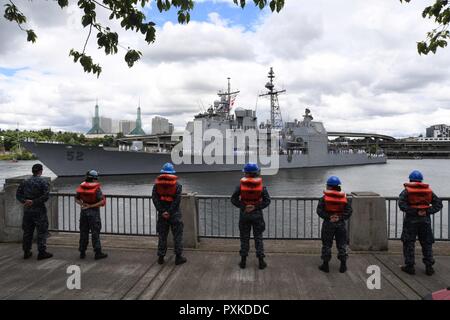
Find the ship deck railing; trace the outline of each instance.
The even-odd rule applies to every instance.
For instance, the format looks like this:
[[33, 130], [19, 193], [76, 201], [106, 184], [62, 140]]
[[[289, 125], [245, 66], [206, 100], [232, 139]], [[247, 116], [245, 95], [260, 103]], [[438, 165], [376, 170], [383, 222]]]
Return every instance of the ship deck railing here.
[[[263, 212], [265, 223], [265, 231], [263, 235], [264, 239], [283, 240], [318, 240], [321, 236], [322, 220], [316, 213], [319, 197], [273, 196], [271, 203]], [[157, 236], [157, 212], [152, 202], [151, 196], [137, 195], [106, 195], [106, 206], [99, 209], [102, 222], [102, 233], [106, 234], [140, 236]], [[239, 209], [231, 205], [230, 196], [224, 195], [195, 195], [198, 238], [212, 238], [235, 239], [239, 238]], [[80, 206], [75, 203], [75, 193], [66, 193], [52, 192], [49, 218], [51, 231], [64, 232], [79, 232]], [[404, 214], [398, 207], [398, 197], [385, 197], [387, 217], [387, 230], [389, 239], [398, 241], [401, 237]], [[442, 210], [431, 217], [432, 228], [434, 232], [435, 239], [439, 241], [450, 241], [450, 198], [440, 198], [444, 201]]]

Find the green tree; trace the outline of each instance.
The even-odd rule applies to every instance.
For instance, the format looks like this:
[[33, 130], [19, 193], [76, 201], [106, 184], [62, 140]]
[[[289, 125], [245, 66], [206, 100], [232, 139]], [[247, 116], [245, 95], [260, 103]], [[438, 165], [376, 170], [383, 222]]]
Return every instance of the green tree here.
[[[448, 45], [448, 41], [450, 38], [450, 34], [448, 29], [450, 21], [450, 4], [448, 0], [435, 0], [434, 4], [426, 7], [422, 13], [423, 18], [434, 19], [436, 26], [432, 31], [428, 32], [425, 40], [417, 43], [417, 47], [419, 54], [423, 54], [426, 55], [431, 52], [435, 54], [438, 48], [444, 48]], [[405, 2], [409, 3], [412, 0], [400, 0], [400, 2]]]
[[[93, 61], [92, 57], [86, 53], [86, 47], [93, 31], [97, 32], [96, 38], [99, 50], [104, 50], [106, 55], [117, 53], [120, 46], [118, 33], [112, 31], [110, 27], [102, 23], [97, 20], [97, 10], [107, 10], [109, 13], [109, 20], [118, 20], [123, 29], [141, 33], [147, 43], [150, 44], [154, 42], [156, 38], [156, 34], [155, 23], [148, 20], [144, 12], [144, 7], [149, 4], [156, 2], [156, 6], [160, 12], [166, 12], [173, 8], [177, 9], [178, 21], [181, 24], [187, 24], [190, 20], [190, 12], [194, 10], [195, 0], [77, 0], [78, 7], [83, 13], [81, 23], [84, 28], [88, 28], [88, 34], [82, 51], [71, 49], [69, 54], [73, 59], [75, 63], [79, 62], [83, 68], [85, 72], [92, 73], [98, 77], [102, 70], [101, 66]], [[4, 17], [8, 20], [17, 23], [20, 29], [24, 31], [27, 35], [27, 41], [34, 42], [38, 39], [34, 30], [26, 28], [27, 17], [23, 14], [13, 1], [9, 0], [5, 7]], [[279, 12], [284, 6], [284, 0], [253, 0], [254, 4], [261, 10], [268, 6], [273, 11]], [[130, 48], [124, 48], [126, 51], [124, 58], [128, 66], [131, 67], [141, 58], [142, 54], [140, 51]], [[52, 0], [63, 9], [69, 5], [69, 0]], [[243, 8], [246, 6], [246, 0], [233, 0], [233, 2]]]

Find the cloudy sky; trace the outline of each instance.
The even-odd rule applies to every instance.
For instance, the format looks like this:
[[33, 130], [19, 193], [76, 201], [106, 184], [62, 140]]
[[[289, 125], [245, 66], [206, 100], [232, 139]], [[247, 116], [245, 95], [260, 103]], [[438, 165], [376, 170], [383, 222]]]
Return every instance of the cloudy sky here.
[[[140, 49], [145, 56], [130, 70], [123, 60], [125, 51], [120, 49], [118, 55], [106, 56], [96, 48], [95, 34], [88, 47], [88, 53], [104, 67], [100, 78], [84, 73], [80, 65], [72, 62], [68, 55], [71, 48], [81, 50], [88, 32], [79, 23], [81, 16], [72, 0], [70, 7], [62, 10], [52, 1], [34, 0], [15, 0], [17, 4], [28, 17], [28, 24], [39, 36], [35, 44], [25, 42], [26, 34], [0, 16], [0, 128], [25, 128], [30, 129], [49, 128], [59, 130], [88, 131], [97, 97], [102, 115], [118, 119], [134, 119], [139, 98], [143, 112], [144, 129], [150, 131], [151, 118], [156, 115], [168, 117], [180, 130], [197, 113], [214, 101], [217, 90], [226, 88], [227, 77], [232, 77], [232, 88], [241, 90], [235, 106], [256, 109], [260, 120], [268, 118], [269, 102], [256, 96], [264, 90], [268, 68], [274, 67], [278, 87], [288, 90], [280, 99], [284, 121], [300, 118], [305, 108], [310, 108], [316, 120], [322, 120], [329, 131], [377, 132], [400, 137], [424, 133], [426, 126], [438, 123], [450, 123], [450, 49], [442, 50], [435, 55], [418, 56], [415, 43], [423, 38], [433, 25], [420, 17], [423, 8], [434, 0], [421, 0], [405, 5], [396, 0], [289, 0], [280, 14], [261, 12], [249, 1], [249, 7], [243, 10], [233, 5], [231, 0], [198, 0], [191, 24], [177, 25], [175, 12], [161, 14], [149, 6], [146, 15], [158, 24], [156, 44], [147, 45], [137, 33], [122, 32], [116, 23], [111, 24], [113, 30], [119, 31], [121, 45]], [[107, 23], [107, 12], [99, 9], [99, 20]]]

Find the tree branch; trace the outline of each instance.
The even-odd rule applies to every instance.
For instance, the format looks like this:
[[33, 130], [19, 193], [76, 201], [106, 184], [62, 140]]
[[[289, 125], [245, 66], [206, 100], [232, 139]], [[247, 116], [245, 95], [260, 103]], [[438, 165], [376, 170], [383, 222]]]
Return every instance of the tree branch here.
[[91, 35], [92, 28], [92, 24], [91, 22], [88, 35], [84, 45], [82, 54], [86, 53], [85, 52], [86, 47], [88, 42]]

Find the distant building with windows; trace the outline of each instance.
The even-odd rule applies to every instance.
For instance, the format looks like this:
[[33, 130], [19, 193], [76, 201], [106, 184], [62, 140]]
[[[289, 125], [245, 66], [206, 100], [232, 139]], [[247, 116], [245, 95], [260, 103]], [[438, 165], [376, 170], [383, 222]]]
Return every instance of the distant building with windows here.
[[427, 128], [426, 131], [426, 137], [429, 138], [450, 138], [450, 126], [443, 124], [439, 124], [437, 125], [433, 125]]
[[125, 135], [129, 135], [134, 128], [136, 127], [136, 123], [135, 121], [127, 120], [120, 120], [119, 123], [119, 132], [123, 133]]
[[151, 133], [152, 135], [163, 134], [172, 134], [174, 128], [173, 124], [168, 121], [168, 119], [161, 117], [157, 116], [152, 119], [152, 128]]
[[112, 128], [112, 119], [107, 117], [100, 117], [99, 120], [100, 127], [104, 132], [104, 133], [108, 134], [112, 134], [113, 133]]

